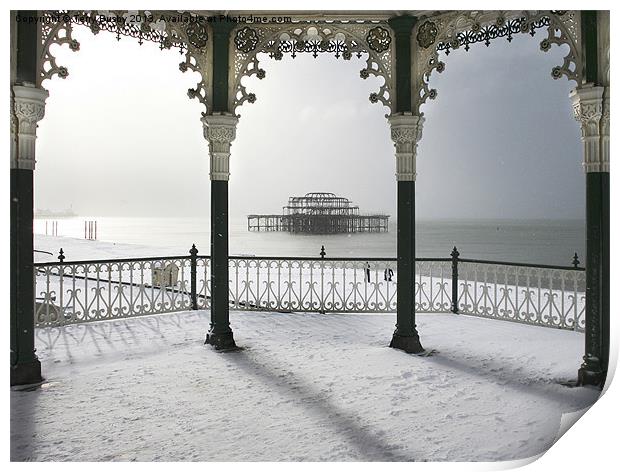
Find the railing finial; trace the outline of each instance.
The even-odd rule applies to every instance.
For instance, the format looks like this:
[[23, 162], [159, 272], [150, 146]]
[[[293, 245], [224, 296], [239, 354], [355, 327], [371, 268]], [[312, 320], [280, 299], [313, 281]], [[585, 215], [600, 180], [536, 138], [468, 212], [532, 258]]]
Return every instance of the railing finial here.
[[321, 258], [324, 258], [326, 254], [325, 250], [324, 245], [322, 245], [320, 253]]
[[198, 253], [198, 251], [195, 245], [196, 244], [192, 244], [192, 246], [189, 252], [191, 256], [196, 256]]
[[58, 258], [61, 264], [64, 263], [65, 255], [64, 257], [64, 252], [62, 248], [60, 248], [59, 254]]
[[458, 258], [460, 254], [456, 246], [454, 246], [452, 251], [450, 255], [453, 257], [451, 258]]
[[573, 263], [574, 268], [578, 268], [580, 261], [579, 261], [577, 252], [575, 252], [573, 258], [572, 265]]

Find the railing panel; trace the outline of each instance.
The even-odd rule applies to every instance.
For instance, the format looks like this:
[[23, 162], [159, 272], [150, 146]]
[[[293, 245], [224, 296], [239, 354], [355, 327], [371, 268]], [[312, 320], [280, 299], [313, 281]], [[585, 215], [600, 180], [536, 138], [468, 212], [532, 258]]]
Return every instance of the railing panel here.
[[[37, 327], [51, 326], [195, 309], [209, 309], [211, 305], [211, 274], [210, 257], [192, 256], [35, 264], [36, 294], [35, 323]], [[460, 259], [456, 252], [451, 259], [417, 259], [416, 276], [413, 288], [416, 312], [445, 313], [455, 310], [459, 313], [558, 328], [581, 330], [585, 329], [585, 271], [581, 268], [530, 265]], [[367, 259], [230, 257], [229, 262], [229, 285], [230, 307], [237, 310], [337, 313], [387, 313], [396, 311], [396, 259]], [[458, 296], [453, 304], [453, 293]]]
[[459, 313], [520, 322], [529, 324], [582, 331], [585, 327], [585, 271], [581, 270], [561, 269], [476, 262], [459, 262], [459, 291], [458, 307]]
[[76, 263], [41, 264], [35, 266], [35, 326], [43, 327], [122, 318], [143, 315], [187, 310], [191, 308], [190, 283], [190, 258], [170, 258], [152, 259], [130, 260], [92, 261]]
[[229, 265], [231, 308], [242, 310], [338, 312], [394, 312], [396, 307], [396, 280], [386, 280], [385, 270], [391, 267], [393, 272], [395, 264], [390, 260], [382, 261], [306, 259], [231, 258]]
[[415, 308], [417, 312], [438, 312], [442, 313], [449, 312], [451, 308], [452, 298], [452, 282], [451, 273], [452, 269], [450, 261], [440, 261], [426, 260], [424, 261], [416, 261], [415, 302]]
[[211, 305], [211, 272], [210, 259], [209, 257], [199, 256], [197, 259], [197, 288], [196, 286], [197, 294], [197, 309], [209, 309]]

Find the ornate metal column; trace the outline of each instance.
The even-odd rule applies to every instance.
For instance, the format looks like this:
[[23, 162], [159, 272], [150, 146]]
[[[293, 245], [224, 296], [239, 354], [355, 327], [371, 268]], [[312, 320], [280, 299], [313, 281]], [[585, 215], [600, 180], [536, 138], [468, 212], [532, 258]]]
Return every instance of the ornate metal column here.
[[609, 264], [610, 260], [609, 247], [609, 137], [610, 97], [608, 60], [609, 44], [609, 12], [583, 11], [582, 16], [582, 31], [584, 67], [584, 84], [572, 91], [571, 96], [575, 118], [580, 122], [583, 146], [583, 164], [586, 176], [586, 316], [584, 361], [578, 373], [578, 384], [583, 385], [594, 385], [603, 386], [607, 374], [609, 354]]
[[206, 341], [217, 349], [230, 349], [236, 347], [229, 321], [228, 229], [228, 188], [230, 147], [235, 135], [238, 117], [228, 114], [208, 115], [202, 118], [205, 138], [209, 140], [211, 192], [211, 325]]
[[420, 343], [415, 322], [415, 188], [417, 143], [420, 139], [424, 118], [412, 114], [411, 75], [411, 57], [412, 31], [417, 18], [406, 16], [392, 18], [389, 22], [395, 35], [396, 96], [395, 113], [388, 118], [391, 128], [391, 137], [395, 144], [398, 192], [397, 225], [397, 321], [390, 346], [411, 353], [419, 353], [425, 351]]
[[216, 22], [213, 26], [213, 113], [202, 118], [205, 139], [209, 139], [211, 192], [211, 318], [210, 329], [206, 337], [206, 343], [213, 345], [218, 350], [228, 350], [236, 348], [229, 320], [228, 227], [228, 188], [230, 147], [235, 135], [238, 118], [228, 111], [228, 90], [230, 33], [236, 23]]
[[[33, 384], [41, 381], [41, 365], [35, 353], [34, 336], [34, 297], [33, 232], [33, 175], [35, 167], [35, 147], [37, 123], [43, 118], [48, 91], [35, 86], [38, 82], [38, 54], [40, 31], [36, 24], [23, 21], [17, 22], [13, 19], [11, 52], [12, 56], [11, 124], [10, 189], [11, 198], [10, 215], [10, 265], [11, 269], [10, 282], [11, 299], [10, 303], [11, 385]], [[37, 11], [21, 11], [17, 13], [23, 18], [36, 17]]]

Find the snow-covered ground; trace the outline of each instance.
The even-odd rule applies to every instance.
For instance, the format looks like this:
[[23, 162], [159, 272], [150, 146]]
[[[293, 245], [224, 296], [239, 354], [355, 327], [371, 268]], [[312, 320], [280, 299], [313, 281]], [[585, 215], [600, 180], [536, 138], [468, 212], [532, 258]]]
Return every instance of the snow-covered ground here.
[[173, 461], [350, 461], [446, 461], [492, 461], [524, 458], [541, 453], [555, 441], [562, 414], [584, 408], [599, 397], [597, 389], [564, 387], [559, 382], [575, 378], [583, 350], [583, 334], [458, 315], [418, 314], [418, 326], [424, 347], [437, 352], [426, 358], [387, 348], [395, 320], [394, 315], [338, 315], [231, 312], [231, 323], [241, 352], [219, 353], [202, 343], [210, 321], [208, 312], [195, 311], [36, 330], [37, 348], [47, 382], [35, 391], [11, 391], [11, 460], [102, 461], [106, 460]]
[[[600, 393], [597, 389], [564, 387], [561, 382], [574, 379], [583, 354], [584, 334], [453, 314], [418, 314], [418, 326], [424, 347], [435, 352], [429, 357], [412, 356], [387, 347], [395, 323], [395, 314], [293, 314], [254, 312], [231, 312], [231, 321], [237, 343], [245, 349], [232, 353], [219, 353], [202, 344], [209, 324], [209, 312], [193, 311], [36, 330], [37, 351], [47, 381], [37, 390], [11, 392], [11, 456], [13, 460], [259, 461], [276, 460], [498, 461], [530, 457], [546, 450], [556, 439], [563, 413], [579, 410], [593, 403]], [[34, 248], [54, 252], [53, 256], [36, 253], [37, 262], [55, 261], [59, 247], [63, 247], [67, 260], [184, 255], [174, 249], [36, 235]]]

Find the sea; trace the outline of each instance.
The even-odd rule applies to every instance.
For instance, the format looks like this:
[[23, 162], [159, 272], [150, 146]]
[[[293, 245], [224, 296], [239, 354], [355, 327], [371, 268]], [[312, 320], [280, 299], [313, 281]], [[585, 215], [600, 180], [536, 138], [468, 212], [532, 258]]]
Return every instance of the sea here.
[[[453, 247], [457, 247], [461, 257], [499, 261], [569, 266], [576, 252], [583, 266], [585, 259], [585, 222], [581, 220], [417, 220], [415, 241], [417, 257], [449, 257]], [[194, 243], [201, 254], [210, 254], [210, 222], [208, 218], [185, 217], [111, 217], [81, 216], [66, 218], [39, 218], [34, 221], [34, 234], [47, 234], [52, 234], [52, 221], [57, 221], [57, 235], [84, 239], [85, 221], [97, 221], [97, 239], [102, 241], [160, 247], [163, 255], [184, 255]], [[393, 220], [387, 233], [365, 233], [330, 235], [308, 235], [279, 232], [249, 232], [246, 217], [230, 218], [229, 229], [230, 255], [305, 257], [318, 257], [323, 245], [328, 257], [396, 257], [397, 226]]]

